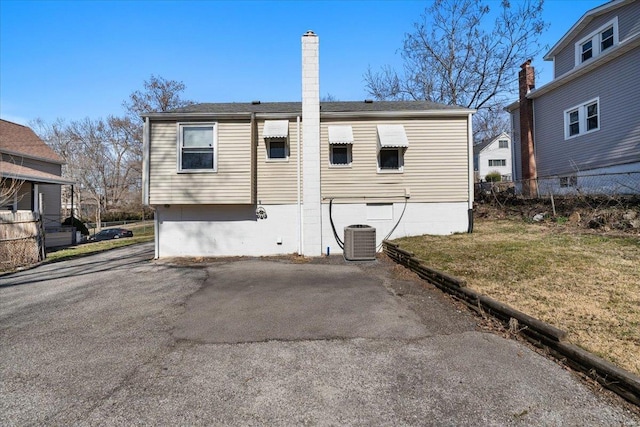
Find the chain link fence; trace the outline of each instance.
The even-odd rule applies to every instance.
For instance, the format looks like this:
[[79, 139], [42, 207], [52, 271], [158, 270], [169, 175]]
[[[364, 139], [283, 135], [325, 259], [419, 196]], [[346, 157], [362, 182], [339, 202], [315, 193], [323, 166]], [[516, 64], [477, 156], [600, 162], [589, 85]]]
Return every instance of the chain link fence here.
[[634, 172], [595, 174], [577, 174], [557, 176], [540, 177], [534, 180], [527, 180], [503, 182], [484, 182], [476, 184], [476, 198], [481, 199], [489, 196], [498, 194], [506, 196], [519, 196], [527, 198], [549, 198], [558, 196], [567, 197], [607, 197], [612, 198], [634, 196], [640, 195], [640, 171]]

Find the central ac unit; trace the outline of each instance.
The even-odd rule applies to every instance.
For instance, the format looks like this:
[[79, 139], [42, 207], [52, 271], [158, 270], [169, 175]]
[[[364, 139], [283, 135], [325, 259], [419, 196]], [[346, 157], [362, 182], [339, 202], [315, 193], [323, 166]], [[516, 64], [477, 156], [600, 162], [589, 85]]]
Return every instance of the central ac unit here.
[[344, 228], [344, 256], [346, 260], [352, 261], [375, 260], [376, 250], [376, 229], [367, 225], [351, 225]]

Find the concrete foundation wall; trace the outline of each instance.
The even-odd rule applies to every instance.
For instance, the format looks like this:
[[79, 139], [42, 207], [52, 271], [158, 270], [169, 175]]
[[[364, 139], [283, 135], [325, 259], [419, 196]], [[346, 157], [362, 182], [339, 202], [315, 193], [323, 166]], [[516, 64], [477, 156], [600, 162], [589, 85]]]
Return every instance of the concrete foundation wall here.
[[[299, 253], [297, 204], [288, 205], [268, 205], [262, 206], [266, 214], [266, 219], [256, 219], [256, 207], [250, 205], [164, 206], [156, 206], [156, 257], [189, 256], [261, 256]], [[468, 226], [467, 202], [457, 203], [408, 203], [403, 218], [390, 238], [395, 238], [413, 235], [429, 234], [444, 235], [466, 231]], [[377, 245], [386, 236], [400, 219], [405, 202], [377, 204], [333, 204], [332, 216], [339, 238], [344, 239], [344, 226], [356, 224], [366, 224], [376, 228]], [[328, 247], [331, 254], [342, 253], [333, 235], [329, 218], [329, 204], [322, 204], [322, 243], [314, 252], [325, 254]]]

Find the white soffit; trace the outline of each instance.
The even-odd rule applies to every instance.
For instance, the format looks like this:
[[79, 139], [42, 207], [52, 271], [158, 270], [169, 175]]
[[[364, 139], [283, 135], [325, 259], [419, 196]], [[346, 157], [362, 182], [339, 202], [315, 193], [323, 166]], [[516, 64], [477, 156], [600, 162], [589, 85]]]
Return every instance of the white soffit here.
[[329, 144], [352, 144], [354, 140], [353, 136], [352, 127], [351, 125], [335, 125], [331, 126], [328, 126]]
[[403, 125], [377, 125], [379, 143], [381, 148], [390, 147], [388, 148], [397, 147], [403, 147], [405, 148], [409, 146], [409, 142]]
[[263, 133], [263, 139], [270, 138], [284, 138], [288, 137], [288, 120], [266, 120], [264, 124]]

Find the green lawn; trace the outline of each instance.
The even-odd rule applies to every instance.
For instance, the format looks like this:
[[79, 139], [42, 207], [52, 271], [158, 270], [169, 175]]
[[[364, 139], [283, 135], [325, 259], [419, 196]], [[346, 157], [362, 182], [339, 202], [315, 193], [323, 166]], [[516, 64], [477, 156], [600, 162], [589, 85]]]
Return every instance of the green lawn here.
[[142, 224], [134, 224], [122, 227], [133, 231], [134, 236], [130, 238], [125, 238], [96, 242], [83, 243], [78, 245], [54, 251], [48, 253], [45, 262], [56, 262], [73, 258], [87, 255], [138, 243], [154, 241], [154, 227], [152, 222], [147, 222]]
[[464, 279], [469, 287], [506, 304], [567, 331], [570, 341], [636, 374], [640, 374], [640, 236], [613, 236], [591, 233], [555, 224], [532, 224], [519, 220], [498, 220], [478, 219], [473, 233], [447, 236], [424, 236], [398, 239], [401, 248], [413, 252], [429, 266]]

